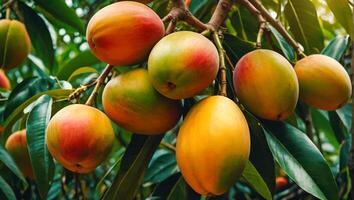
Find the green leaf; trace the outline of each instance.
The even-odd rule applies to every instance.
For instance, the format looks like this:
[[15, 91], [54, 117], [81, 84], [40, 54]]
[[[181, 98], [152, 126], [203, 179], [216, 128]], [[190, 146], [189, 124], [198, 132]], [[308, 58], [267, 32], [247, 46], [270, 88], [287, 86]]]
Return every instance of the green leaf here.
[[242, 180], [249, 184], [254, 190], [258, 192], [261, 196], [267, 200], [271, 200], [272, 199], [272, 195], [267, 185], [257, 170], [252, 164], [249, 160], [242, 174]]
[[255, 48], [255, 44], [247, 41], [245, 41], [237, 37], [233, 36], [229, 34], [224, 34], [224, 38], [223, 45], [228, 56], [230, 56], [230, 58], [234, 64], [244, 55], [249, 52], [254, 50]]
[[346, 29], [347, 33], [353, 36], [353, 14], [348, 2], [348, 0], [326, 0], [328, 6], [333, 13], [338, 22]]
[[347, 36], [338, 36], [331, 40], [329, 44], [321, 51], [321, 54], [329, 56], [337, 60], [338, 61], [340, 60], [348, 47], [349, 43], [349, 37]]
[[182, 176], [181, 176], [171, 190], [169, 194], [166, 199], [167, 200], [180, 200], [187, 199], [186, 183], [185, 182]]
[[287, 43], [285, 39], [273, 26], [269, 26], [269, 27], [271, 31], [278, 43], [282, 51], [286, 57], [289, 61], [295, 62], [295, 56], [293, 48]]
[[164, 150], [165, 149], [160, 149], [155, 152], [155, 153], [152, 158], [146, 173], [144, 180], [144, 182], [153, 182], [155, 183], [160, 182], [164, 180], [170, 176], [178, 172], [177, 162], [176, 161], [175, 154], [170, 151]]
[[159, 144], [163, 136], [164, 135], [152, 136], [145, 136], [134, 134], [128, 147], [124, 155], [122, 160], [121, 167], [112, 184], [103, 196], [103, 199], [122, 199], [129, 200], [133, 199], [138, 188], [141, 183], [142, 183], [145, 171], [152, 156]]
[[335, 134], [330, 124], [329, 120], [328, 113], [324, 111], [315, 109], [311, 109], [312, 118], [314, 127], [317, 132], [322, 133], [326, 136], [327, 141], [336, 149], [338, 149], [339, 145], [339, 144], [335, 136]]
[[85, 32], [84, 26], [80, 18], [78, 17], [73, 9], [69, 8], [63, 0], [51, 0], [49, 4], [47, 0], [34, 0], [35, 4], [42, 8], [45, 11], [56, 19], [60, 21], [69, 25], [74, 28], [84, 36]]
[[21, 116], [23, 114], [23, 110], [32, 103], [39, 97], [46, 94], [47, 95], [51, 96], [52, 98], [57, 99], [67, 98], [73, 91], [74, 90], [64, 89], [53, 89], [55, 90], [50, 90], [43, 92], [37, 94], [28, 99], [20, 105], [12, 112], [10, 116], [7, 117], [4, 123], [4, 125], [6, 128], [7, 129], [11, 127]]
[[5, 107], [4, 116], [5, 119], [20, 105], [28, 99], [38, 93], [49, 90], [50, 89], [55, 86], [55, 81], [46, 77], [45, 78], [33, 77], [32, 78], [26, 79], [16, 86], [13, 91], [12, 91], [8, 100]]
[[1, 144], [0, 146], [0, 160], [4, 165], [8, 167], [8, 169], [14, 173], [25, 185], [27, 188], [27, 182], [25, 178], [17, 166], [15, 162], [12, 158], [11, 156], [5, 149]]
[[289, 0], [285, 7], [284, 13], [287, 20], [290, 26], [290, 30], [294, 35], [296, 40], [301, 43], [305, 50], [305, 52], [310, 54], [315, 53], [319, 53], [322, 48], [323, 48], [324, 44], [324, 38], [318, 19], [317, 15], [316, 10], [313, 4], [310, 0]]
[[8, 183], [0, 176], [0, 189], [5, 196], [8, 200], [15, 200], [17, 199], [14, 193], [14, 192]]
[[92, 53], [90, 50], [87, 50], [82, 52], [77, 55], [72, 59], [66, 63], [60, 68], [58, 73], [57, 76], [60, 80], [66, 80], [78, 69], [82, 67], [88, 66], [96, 64], [100, 62]]
[[315, 145], [311, 141], [304, 133], [292, 126], [281, 122], [268, 122], [264, 124], [266, 129], [272, 133], [265, 131], [267, 140], [274, 157], [279, 164], [289, 176], [292, 179], [303, 189], [309, 193], [320, 199], [337, 200], [338, 199], [338, 189], [332, 173], [326, 161]]
[[72, 78], [73, 80], [73, 77], [86, 73], [98, 73], [96, 69], [91, 67], [82, 67], [78, 69], [73, 72], [68, 79], [69, 82]]
[[46, 67], [46, 68], [50, 69], [53, 66], [54, 62], [54, 55], [53, 42], [49, 31], [43, 19], [30, 7], [20, 1], [18, 3], [19, 8], [23, 15], [24, 21], [26, 28], [29, 33], [31, 40], [31, 42], [34, 48], [36, 53], [41, 60], [42, 60]]
[[49, 95], [44, 95], [37, 99], [36, 104], [33, 108], [28, 117], [26, 125], [27, 141], [30, 158], [33, 169], [35, 179], [39, 193], [42, 199], [46, 199], [49, 188], [49, 184], [52, 178], [54, 170], [54, 163], [52, 158], [48, 151], [45, 139], [46, 128], [51, 116], [51, 112], [53, 100]]
[[264, 131], [257, 119], [251, 114], [246, 111], [244, 114], [247, 120], [250, 129], [251, 143], [251, 147], [250, 160], [251, 162], [267, 185], [267, 187], [272, 194], [274, 193], [275, 189], [275, 172], [274, 159], [272, 154], [267, 143]]

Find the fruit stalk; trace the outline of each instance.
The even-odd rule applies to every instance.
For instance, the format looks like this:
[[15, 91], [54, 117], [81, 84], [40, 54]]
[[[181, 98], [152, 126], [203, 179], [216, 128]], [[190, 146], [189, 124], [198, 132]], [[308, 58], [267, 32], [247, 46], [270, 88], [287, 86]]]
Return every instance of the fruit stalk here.
[[[256, 16], [258, 12], [262, 15], [263, 19], [264, 18], [283, 36], [286, 40], [295, 50], [298, 56], [301, 58], [306, 56], [299, 45], [291, 36], [284, 27], [281, 23], [281, 22], [276, 19], [273, 18], [264, 7], [258, 0], [236, 0], [240, 2], [241, 2], [246, 6], [249, 11], [255, 13]], [[253, 7], [249, 6], [253, 4]]]
[[97, 95], [100, 88], [100, 87], [110, 72], [114, 66], [109, 64], [107, 64], [107, 65], [96, 81], [96, 84], [91, 94], [85, 104], [88, 105], [92, 105]]
[[213, 34], [213, 36], [214, 42], [218, 50], [220, 62], [219, 70], [220, 74], [220, 95], [225, 96], [227, 96], [227, 80], [226, 73], [225, 56], [225, 52], [223, 48], [222, 44], [220, 40], [218, 32], [214, 31]]

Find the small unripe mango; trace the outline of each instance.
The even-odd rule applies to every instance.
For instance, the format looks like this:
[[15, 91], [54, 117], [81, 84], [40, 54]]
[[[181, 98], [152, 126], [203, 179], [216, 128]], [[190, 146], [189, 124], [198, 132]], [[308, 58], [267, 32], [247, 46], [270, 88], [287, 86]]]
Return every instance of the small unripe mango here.
[[330, 57], [323, 55], [316, 54], [308, 56], [298, 61], [295, 66], [295, 70], [299, 81], [300, 91], [300, 99], [307, 104], [316, 108], [327, 110], [334, 110], [339, 108], [343, 106], [348, 101], [351, 96], [352, 91], [352, 87], [349, 75], [341, 64], [334, 59]]
[[31, 163], [27, 146], [26, 131], [27, 130], [22, 130], [15, 132], [9, 136], [6, 142], [5, 147], [10, 154], [25, 177], [32, 178], [33, 178], [33, 172]]
[[46, 141], [49, 151], [54, 158], [66, 168], [71, 171], [78, 173], [88, 173], [94, 170], [102, 161], [106, 159], [111, 150], [114, 139], [114, 132], [109, 118], [101, 111], [93, 107], [80, 104], [73, 104], [64, 108], [55, 114], [49, 122], [46, 132]]
[[30, 38], [25, 27], [20, 21], [14, 20], [2, 19], [4, 20], [0, 20], [0, 66], [5, 69], [10, 69], [19, 65], [23, 63], [27, 57], [31, 49], [31, 43]]

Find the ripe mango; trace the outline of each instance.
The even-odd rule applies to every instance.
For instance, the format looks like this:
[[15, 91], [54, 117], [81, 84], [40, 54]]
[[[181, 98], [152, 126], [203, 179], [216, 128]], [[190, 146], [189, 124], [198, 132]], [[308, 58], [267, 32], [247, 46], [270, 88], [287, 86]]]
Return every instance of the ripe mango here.
[[156, 91], [152, 85], [146, 69], [139, 68], [141, 69], [135, 69], [122, 74], [110, 80], [104, 89], [102, 97], [103, 106], [105, 111], [110, 118], [123, 128], [134, 133], [150, 135], [161, 134], [169, 130], [175, 126], [181, 116], [182, 110], [181, 101], [169, 99], [163, 96]]
[[334, 110], [339, 108], [343, 106], [348, 101], [351, 96], [352, 91], [352, 87], [349, 75], [341, 64], [334, 59], [330, 57], [323, 55], [316, 54], [308, 56], [298, 61], [295, 66], [295, 70], [299, 81], [300, 91], [300, 99], [307, 104], [316, 108], [327, 110]]
[[293, 112], [297, 104], [299, 93], [299, 86], [295, 71], [290, 63], [282, 56], [276, 52], [270, 50], [260, 49], [259, 50], [255, 50], [243, 56], [236, 65], [233, 75], [233, 81], [236, 94], [240, 101], [245, 107], [249, 111], [261, 118], [271, 120], [283, 120], [289, 117]]
[[231, 100], [226, 97], [220, 96], [211, 96], [202, 100], [192, 107], [181, 126], [178, 135], [176, 149], [177, 163], [183, 176], [189, 185], [198, 193], [204, 195], [219, 195], [228, 191], [241, 175], [249, 158], [250, 148], [250, 137], [248, 124], [243, 114], [237, 105]]

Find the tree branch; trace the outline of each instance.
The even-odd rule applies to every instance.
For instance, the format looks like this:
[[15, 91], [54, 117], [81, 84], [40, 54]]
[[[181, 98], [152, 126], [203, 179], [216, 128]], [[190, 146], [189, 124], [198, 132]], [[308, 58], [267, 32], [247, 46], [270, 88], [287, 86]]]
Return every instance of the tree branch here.
[[96, 83], [95, 87], [92, 92], [85, 104], [88, 105], [92, 105], [95, 100], [95, 99], [102, 84], [114, 66], [109, 64], [108, 64], [96, 81]]
[[220, 40], [219, 35], [217, 31], [215, 31], [214, 30], [213, 35], [214, 42], [218, 50], [220, 62], [219, 72], [220, 74], [220, 95], [225, 96], [227, 96], [227, 81], [226, 70], [224, 50], [222, 46], [222, 44]]
[[215, 31], [219, 29], [219, 28], [224, 22], [227, 17], [230, 10], [232, 6], [232, 1], [230, 0], [220, 0], [217, 5], [215, 10], [209, 22], [208, 23], [211, 27], [213, 32], [214, 31]]
[[[241, 1], [247, 1], [251, 3], [270, 24], [282, 35], [285, 39], [295, 50], [297, 54], [300, 58], [306, 57], [306, 56], [303, 52], [299, 44], [294, 40], [281, 23], [281, 22], [273, 18], [258, 0], [238, 0]], [[247, 6], [247, 4], [244, 5]]]

